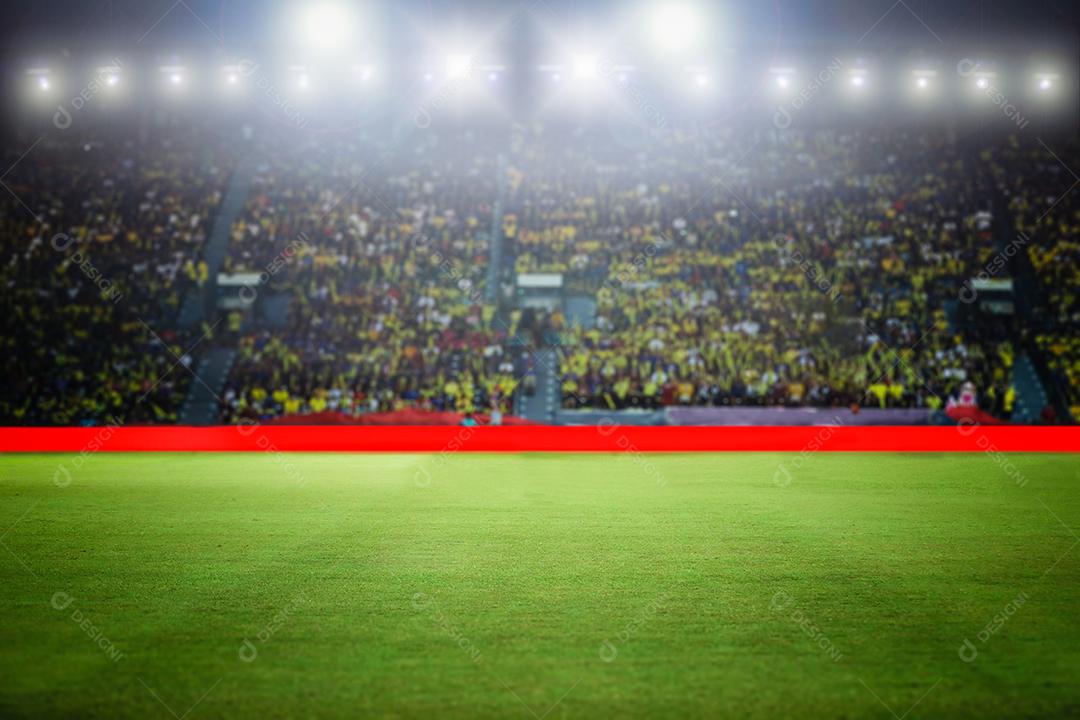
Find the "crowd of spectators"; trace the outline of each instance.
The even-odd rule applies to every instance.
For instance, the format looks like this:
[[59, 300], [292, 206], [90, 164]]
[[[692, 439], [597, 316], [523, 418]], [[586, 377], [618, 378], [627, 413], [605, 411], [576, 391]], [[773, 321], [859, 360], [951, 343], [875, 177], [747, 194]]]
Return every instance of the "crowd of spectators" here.
[[4, 391], [0, 395], [0, 422], [21, 425], [175, 423], [190, 375], [180, 366], [190, 363], [188, 339], [175, 330], [175, 318], [186, 287], [208, 281], [201, 250], [230, 172], [228, 154], [203, 137], [170, 131], [167, 140], [153, 137], [109, 139], [42, 139], [4, 157], [6, 193], [0, 199], [0, 280], [3, 284], [2, 353], [5, 359]]
[[521, 313], [499, 306], [486, 292], [496, 178], [495, 158], [478, 150], [483, 141], [466, 134], [456, 143], [440, 145], [432, 135], [422, 141], [402, 140], [389, 146], [359, 140], [299, 147], [287, 153], [276, 153], [257, 169], [250, 198], [234, 230], [226, 269], [273, 274], [266, 291], [283, 291], [290, 300], [284, 328], [243, 333], [223, 398], [223, 414], [229, 419], [331, 411], [352, 413], [416, 407], [466, 412], [510, 409], [514, 392], [526, 374], [531, 353], [515, 342]]
[[992, 176], [977, 153], [943, 137], [892, 132], [730, 133], [672, 135], [634, 153], [595, 136], [572, 143], [537, 132], [528, 138], [515, 162], [506, 233], [515, 247], [516, 272], [563, 272], [569, 290], [596, 296], [597, 309], [594, 326], [561, 320], [561, 375], [565, 407], [616, 407], [688, 404], [874, 405], [937, 408], [966, 381], [1005, 397], [1014, 350], [1002, 333], [955, 333], [945, 310], [973, 269], [993, 255]]
[[[572, 132], [524, 128], [505, 146], [480, 134], [313, 137], [310, 142], [255, 145], [251, 187], [232, 229], [222, 272], [258, 278], [246, 297], [283, 297], [287, 310], [278, 321], [249, 322], [235, 309], [215, 339], [238, 350], [221, 395], [225, 421], [336, 411], [352, 413], [418, 408], [461, 412], [512, 411], [515, 392], [531, 388], [545, 346], [554, 346], [564, 408], [656, 408], [672, 405], [798, 405], [942, 408], [965, 382], [974, 384], [986, 409], [1008, 418], [1016, 398], [1011, 373], [1018, 339], [1038, 347], [1076, 414], [1080, 401], [1080, 349], [1074, 330], [1078, 316], [1080, 202], [1070, 195], [1072, 145], [1055, 152], [1013, 139], [986, 147], [941, 134], [888, 131], [671, 131], [632, 145], [605, 127]], [[235, 163], [223, 143], [172, 131], [170, 137], [37, 143], [24, 157], [10, 152], [3, 208], [4, 353], [11, 361], [0, 414], [12, 424], [174, 422], [188, 384], [185, 350], [196, 338], [176, 331], [176, 317], [186, 292], [211, 280], [201, 252]], [[964, 284], [986, 267], [1012, 276], [1024, 267], [998, 266], [1004, 218], [1011, 218], [1039, 290], [1031, 329], [1006, 314], [961, 322]], [[559, 273], [565, 296], [587, 297], [596, 313], [523, 310], [512, 287], [522, 273]], [[501, 236], [501, 260], [494, 256], [493, 231]]]
[[1075, 169], [1080, 169], [1080, 144], [1074, 139], [1067, 142], [1054, 142], [1054, 148], [1039, 140], [1013, 141], [994, 155], [995, 165], [1008, 194], [1014, 225], [1014, 242], [1025, 249], [1035, 277], [1034, 341], [1046, 362], [1053, 382], [1064, 396], [1067, 407], [1073, 419], [1080, 419], [1080, 338], [1077, 333], [1080, 322], [1080, 198], [1077, 194], [1080, 181]]

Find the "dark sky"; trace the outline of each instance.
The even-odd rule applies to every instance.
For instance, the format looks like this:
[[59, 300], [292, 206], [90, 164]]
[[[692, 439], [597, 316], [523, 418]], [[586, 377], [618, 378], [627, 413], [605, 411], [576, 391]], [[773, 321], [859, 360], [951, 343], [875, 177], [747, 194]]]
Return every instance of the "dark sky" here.
[[[1077, 24], [1080, 19], [1080, 2], [1065, 0], [757, 0], [753, 2], [708, 2], [731, 20], [736, 46], [758, 46], [778, 40], [786, 47], [826, 46], [844, 48], [900, 47], [947, 53], [959, 46], [981, 48], [990, 52], [999, 47], [1036, 50], [1054, 48], [1075, 54]], [[274, 44], [280, 8], [300, 5], [300, 0], [123, 0], [22, 0], [5, 3], [3, 34], [8, 51], [44, 50], [107, 51], [115, 49], [198, 48], [220, 46], [222, 36], [228, 45]], [[398, 46], [408, 43], [409, 32], [393, 32], [408, 27], [408, 18], [467, 20], [511, 15], [530, 5], [529, 14], [543, 16], [550, 24], [588, 14], [598, 21], [617, 4], [560, 0], [515, 0], [467, 2], [460, 0], [395, 0], [364, 5], [380, 8], [383, 26]]]

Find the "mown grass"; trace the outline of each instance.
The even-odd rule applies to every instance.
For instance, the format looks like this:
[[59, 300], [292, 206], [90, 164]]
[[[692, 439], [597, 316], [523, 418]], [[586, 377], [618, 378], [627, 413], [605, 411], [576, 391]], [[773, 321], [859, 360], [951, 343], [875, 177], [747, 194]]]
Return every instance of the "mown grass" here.
[[[1080, 466], [1073, 456], [1013, 455], [1022, 484], [986, 455], [817, 454], [800, 461], [782, 454], [618, 455], [98, 454], [81, 461], [70, 454], [0, 457], [0, 717], [486, 717], [535, 718], [737, 716], [742, 717], [1043, 716], [1080, 714], [1080, 547]], [[966, 638], [977, 654], [970, 663], [959, 657]]]

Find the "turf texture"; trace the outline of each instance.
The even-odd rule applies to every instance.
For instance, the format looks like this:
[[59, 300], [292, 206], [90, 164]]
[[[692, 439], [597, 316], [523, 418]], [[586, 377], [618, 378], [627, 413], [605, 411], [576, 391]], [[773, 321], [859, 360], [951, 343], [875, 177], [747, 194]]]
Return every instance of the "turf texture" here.
[[6, 455], [0, 463], [0, 717], [276, 718], [329, 717], [593, 718], [600, 717], [1040, 717], [1080, 715], [1080, 463], [1075, 455], [889, 454], [484, 455], [279, 454]]

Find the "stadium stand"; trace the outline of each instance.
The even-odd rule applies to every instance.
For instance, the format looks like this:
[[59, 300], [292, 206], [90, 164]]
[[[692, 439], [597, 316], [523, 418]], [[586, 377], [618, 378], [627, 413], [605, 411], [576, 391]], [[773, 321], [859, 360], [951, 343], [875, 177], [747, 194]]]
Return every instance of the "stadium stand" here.
[[490, 159], [456, 143], [449, 147], [430, 146], [405, 159], [363, 146], [307, 148], [287, 157], [278, 156], [259, 169], [250, 201], [237, 225], [226, 266], [230, 271], [261, 270], [290, 255], [272, 283], [289, 291], [288, 319], [280, 331], [259, 330], [240, 337], [240, 351], [222, 399], [226, 418], [268, 417], [328, 411], [388, 411], [411, 407], [468, 412], [499, 405], [506, 413], [518, 382], [522, 352], [507, 341], [516, 332], [517, 314], [501, 317], [483, 295], [489, 244], [479, 231], [490, 226], [496, 173]]
[[[1069, 332], [1076, 314], [1078, 207], [1065, 195], [1075, 144], [1062, 149], [1064, 162], [1039, 145], [1011, 139], [964, 141], [942, 134], [881, 130], [747, 131], [698, 128], [630, 141], [610, 128], [534, 128], [517, 129], [501, 155], [470, 132], [414, 137], [343, 136], [281, 147], [271, 134], [245, 151], [256, 159], [246, 199], [233, 222], [221, 277], [256, 277], [245, 303], [224, 303], [198, 327], [180, 332], [175, 315], [188, 288], [217, 285], [200, 256], [236, 158], [220, 139], [201, 137], [42, 147], [14, 170], [5, 207], [6, 350], [29, 343], [34, 352], [20, 353], [0, 411], [12, 423], [174, 422], [191, 375], [174, 368], [195, 341], [230, 351], [219, 410], [226, 421], [418, 410], [512, 414], [546, 377], [563, 408], [603, 410], [681, 406], [794, 406], [943, 409], [964, 383], [974, 383], [984, 410], [1008, 419], [1018, 403], [1013, 370], [1019, 356], [1041, 374], [1031, 382], [1076, 409], [1080, 357]], [[1032, 318], [965, 301], [966, 282], [991, 266], [1003, 278], [1028, 274], [1034, 289], [1018, 303]], [[532, 303], [517, 285], [519, 276], [539, 273], [561, 275], [563, 303]], [[1020, 261], [996, 265], [1012, 232], [1032, 239]], [[276, 319], [260, 302], [282, 298]], [[122, 303], [101, 300], [103, 281], [111, 291]], [[1012, 172], [1020, 164], [1041, 168], [1039, 173]]]
[[4, 311], [3, 348], [8, 375], [0, 401], [0, 418], [13, 424], [173, 423], [191, 377], [179, 365], [191, 365], [189, 338], [175, 331], [173, 321], [185, 287], [209, 281], [200, 261], [200, 249], [230, 168], [228, 154], [206, 137], [173, 133], [168, 140], [43, 142], [22, 160], [12, 153], [6, 165], [12, 168], [5, 181], [12, 191], [2, 199]]
[[[524, 154], [516, 195], [521, 217], [511, 222], [519, 272], [566, 272], [570, 286], [597, 294], [595, 326], [566, 328], [560, 341], [564, 404], [574, 407], [653, 407], [676, 404], [852, 404], [936, 408], [967, 379], [1006, 396], [1013, 351], [1007, 338], [962, 337], [951, 329], [945, 307], [974, 268], [994, 253], [984, 169], [959, 144], [900, 133], [798, 133], [670, 137], [664, 144], [630, 154], [597, 141], [567, 146], [564, 139], [536, 137]], [[595, 170], [577, 173], [574, 158]]]

